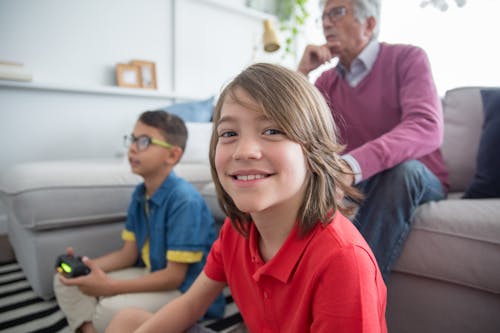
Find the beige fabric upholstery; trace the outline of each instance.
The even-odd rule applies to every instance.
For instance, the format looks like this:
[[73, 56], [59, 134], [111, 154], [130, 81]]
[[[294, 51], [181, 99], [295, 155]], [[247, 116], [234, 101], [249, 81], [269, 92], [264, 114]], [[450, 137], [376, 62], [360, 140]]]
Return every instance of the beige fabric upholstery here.
[[444, 159], [449, 172], [450, 192], [463, 192], [473, 177], [474, 173], [483, 119], [483, 106], [479, 87], [467, 88], [463, 87], [447, 91], [443, 100], [444, 120], [444, 140], [442, 148]]
[[464, 87], [448, 91], [443, 99], [445, 130], [444, 134], [443, 155], [450, 174], [450, 192], [447, 200], [432, 202], [419, 206], [414, 215], [414, 223], [401, 255], [392, 272], [388, 285], [388, 298], [387, 321], [390, 332], [421, 333], [439, 333], [444, 332], [465, 333], [474, 332], [489, 333], [498, 332], [500, 325], [500, 242], [500, 199], [461, 199], [462, 194], [474, 175], [479, 142], [483, 120], [483, 106], [479, 87]]
[[419, 207], [416, 213], [413, 228], [406, 243], [405, 248], [395, 267], [396, 271], [439, 280], [485, 291], [500, 294], [500, 199], [479, 199], [473, 200], [451, 199], [440, 202], [431, 202]]

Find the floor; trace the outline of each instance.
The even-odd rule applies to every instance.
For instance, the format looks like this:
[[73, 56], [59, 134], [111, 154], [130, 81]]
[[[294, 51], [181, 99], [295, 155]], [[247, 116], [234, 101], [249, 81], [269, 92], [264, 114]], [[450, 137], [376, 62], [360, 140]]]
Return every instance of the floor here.
[[[32, 290], [20, 266], [15, 260], [15, 256], [6, 236], [0, 235], [0, 333], [7, 333], [70, 333], [65, 317], [54, 299], [45, 301], [37, 296]], [[210, 333], [214, 332], [227, 333], [242, 333], [246, 332], [240, 315], [228, 292], [226, 296], [228, 303], [225, 317], [214, 322], [204, 324], [192, 329], [190, 333]]]

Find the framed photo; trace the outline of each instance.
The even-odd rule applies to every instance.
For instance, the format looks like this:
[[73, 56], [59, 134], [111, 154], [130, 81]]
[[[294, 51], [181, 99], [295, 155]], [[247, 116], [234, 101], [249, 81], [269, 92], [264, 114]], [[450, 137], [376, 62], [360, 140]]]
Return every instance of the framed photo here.
[[141, 77], [140, 67], [136, 65], [130, 64], [124, 64], [118, 63], [116, 69], [116, 77], [118, 86], [123, 87], [134, 88], [141, 87], [142, 82]]
[[152, 89], [157, 89], [156, 76], [155, 63], [153, 62], [141, 60], [134, 60], [130, 63], [137, 66], [140, 68], [141, 78], [141, 87], [143, 88]]

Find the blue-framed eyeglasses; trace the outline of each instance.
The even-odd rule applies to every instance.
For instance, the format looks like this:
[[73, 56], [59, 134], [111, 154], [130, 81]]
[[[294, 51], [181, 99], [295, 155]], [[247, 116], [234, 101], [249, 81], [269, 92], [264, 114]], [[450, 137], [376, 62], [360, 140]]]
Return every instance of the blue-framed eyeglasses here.
[[157, 145], [168, 149], [172, 147], [173, 147], [173, 145], [165, 141], [160, 140], [150, 137], [146, 135], [143, 135], [136, 137], [132, 134], [130, 135], [125, 135], [124, 138], [124, 143], [125, 147], [129, 148], [131, 145], [135, 143], [138, 151], [143, 151], [147, 149], [151, 144]]

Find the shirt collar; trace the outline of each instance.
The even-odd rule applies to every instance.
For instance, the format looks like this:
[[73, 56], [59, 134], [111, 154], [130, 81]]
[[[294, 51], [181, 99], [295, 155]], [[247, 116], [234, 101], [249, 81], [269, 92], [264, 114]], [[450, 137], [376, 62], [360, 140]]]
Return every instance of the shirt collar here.
[[368, 73], [372, 68], [377, 58], [379, 51], [380, 47], [379, 43], [376, 39], [372, 39], [365, 47], [360, 53], [353, 61], [351, 65], [351, 71], [349, 72], [346, 67], [339, 62], [336, 68], [337, 72], [343, 77], [346, 77], [350, 72], [355, 73], [359, 75], [363, 75], [364, 73]]
[[252, 276], [255, 281], [259, 281], [262, 275], [270, 276], [286, 284], [290, 279], [294, 269], [310, 241], [322, 226], [320, 222], [307, 234], [301, 237], [297, 224], [295, 225], [287, 239], [278, 252], [271, 260], [266, 263], [263, 263], [259, 253], [258, 246], [259, 234], [253, 222], [251, 225], [249, 241], [250, 253], [254, 262], [261, 265]]
[[[159, 206], [165, 199], [170, 192], [165, 189], [171, 188], [173, 183], [177, 177], [174, 171], [172, 170], [154, 194], [150, 197], [150, 201]], [[134, 195], [137, 200], [141, 202], [145, 200], [146, 194], [146, 188], [143, 182], [138, 188]]]
[[373, 39], [372, 39], [362, 51], [359, 55], [358, 58], [363, 62], [366, 67], [367, 71], [371, 70], [377, 58], [379, 52], [380, 46], [377, 40]]

